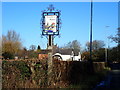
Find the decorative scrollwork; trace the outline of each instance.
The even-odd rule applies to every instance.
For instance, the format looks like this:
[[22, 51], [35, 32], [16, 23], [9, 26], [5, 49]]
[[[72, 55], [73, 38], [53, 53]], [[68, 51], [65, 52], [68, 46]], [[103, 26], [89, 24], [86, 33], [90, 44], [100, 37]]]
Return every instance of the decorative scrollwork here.
[[51, 12], [55, 10], [55, 8], [52, 4], [50, 5], [49, 6], [47, 9], [49, 9], [47, 10]]
[[[46, 15], [50, 13], [52, 14], [52, 12], [55, 16], [55, 14], [59, 17], [58, 20], [58, 24], [57, 22], [58, 26], [57, 24], [58, 28], [57, 30], [59, 30], [57, 32], [52, 34], [54, 36], [59, 36], [59, 31], [61, 28], [61, 23], [62, 25], [61, 21], [61, 17], [60, 19], [61, 13], [61, 11], [57, 9], [55, 9], [55, 8], [51, 3], [47, 8], [46, 10], [42, 10], [41, 13], [42, 19], [41, 17], [40, 24], [43, 31], [44, 25], [44, 23], [45, 13]], [[47, 36], [48, 34], [43, 32], [42, 30], [42, 35]]]

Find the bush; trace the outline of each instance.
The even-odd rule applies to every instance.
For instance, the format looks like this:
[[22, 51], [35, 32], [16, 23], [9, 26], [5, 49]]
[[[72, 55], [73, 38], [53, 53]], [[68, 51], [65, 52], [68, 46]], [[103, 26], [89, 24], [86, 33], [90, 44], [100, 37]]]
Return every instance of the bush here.
[[1, 55], [6, 59], [13, 59], [14, 57], [14, 55], [13, 54], [8, 52], [5, 52]]
[[14, 61], [13, 65], [15, 65], [20, 71], [22, 80], [23, 79], [28, 78], [29, 80], [31, 73], [30, 68], [28, 67], [26, 62], [19, 61], [19, 62]]

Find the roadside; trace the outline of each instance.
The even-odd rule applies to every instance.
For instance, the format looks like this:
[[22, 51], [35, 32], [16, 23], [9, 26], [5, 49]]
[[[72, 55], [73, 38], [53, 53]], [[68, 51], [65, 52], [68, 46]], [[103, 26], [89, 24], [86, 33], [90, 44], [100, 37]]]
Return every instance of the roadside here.
[[120, 63], [113, 63], [109, 66], [111, 67], [111, 72], [110, 70], [107, 76], [104, 80], [105, 81], [103, 81], [96, 86], [97, 87], [93, 89], [96, 90], [120, 90]]
[[[105, 68], [105, 69], [99, 72], [97, 72], [93, 74], [88, 76], [85, 76], [85, 78], [83, 78], [83, 80], [81, 80], [81, 82], [78, 85], [70, 85], [70, 87], [69, 88], [79, 88], [79, 90], [94, 90], [94, 88], [96, 87], [96, 84], [98, 84], [105, 79], [105, 77], [107, 76], [109, 69], [108, 68]], [[95, 89], [96, 90], [96, 89]]]

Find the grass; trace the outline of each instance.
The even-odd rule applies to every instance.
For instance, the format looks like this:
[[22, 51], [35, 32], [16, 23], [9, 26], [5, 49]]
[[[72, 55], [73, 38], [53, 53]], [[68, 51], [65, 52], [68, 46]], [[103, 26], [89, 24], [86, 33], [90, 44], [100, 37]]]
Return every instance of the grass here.
[[68, 88], [79, 88], [79, 90], [93, 90], [93, 89], [98, 83], [102, 81], [107, 74], [107, 73], [110, 69], [109, 68], [105, 68], [103, 71], [95, 73], [92, 75], [84, 76], [80, 82], [80, 83], [76, 85], [77, 84], [71, 85], [70, 84]]

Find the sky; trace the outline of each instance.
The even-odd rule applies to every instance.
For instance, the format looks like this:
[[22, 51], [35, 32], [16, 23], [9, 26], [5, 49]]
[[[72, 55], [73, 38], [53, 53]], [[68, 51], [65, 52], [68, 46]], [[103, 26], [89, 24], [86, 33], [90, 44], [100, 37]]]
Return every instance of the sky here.
[[[60, 31], [60, 38], [55, 36], [54, 43], [61, 47], [68, 43], [69, 41], [78, 40], [84, 49], [84, 47], [86, 42], [89, 41], [90, 25], [90, 2], [2, 2], [2, 34], [5, 35], [6, 35], [7, 31], [10, 30], [15, 30], [18, 34], [19, 32], [23, 45], [23, 47], [27, 47], [29, 50], [30, 45], [39, 45], [42, 47], [41, 48], [45, 49], [47, 45], [47, 41], [46, 37], [41, 38], [42, 30], [40, 23], [40, 21], [42, 17], [41, 14], [43, 13], [40, 11], [47, 9], [47, 7], [51, 4], [53, 4], [55, 8], [61, 10], [61, 17], [62, 23]], [[112, 47], [116, 45], [114, 42], [110, 42], [107, 38], [108, 36], [113, 35], [113, 36], [117, 33], [118, 23], [118, 2], [94, 2], [93, 5], [93, 40], [103, 40], [106, 44], [107, 45], [109, 44], [110, 47]], [[110, 27], [105, 27], [108, 26]]]

